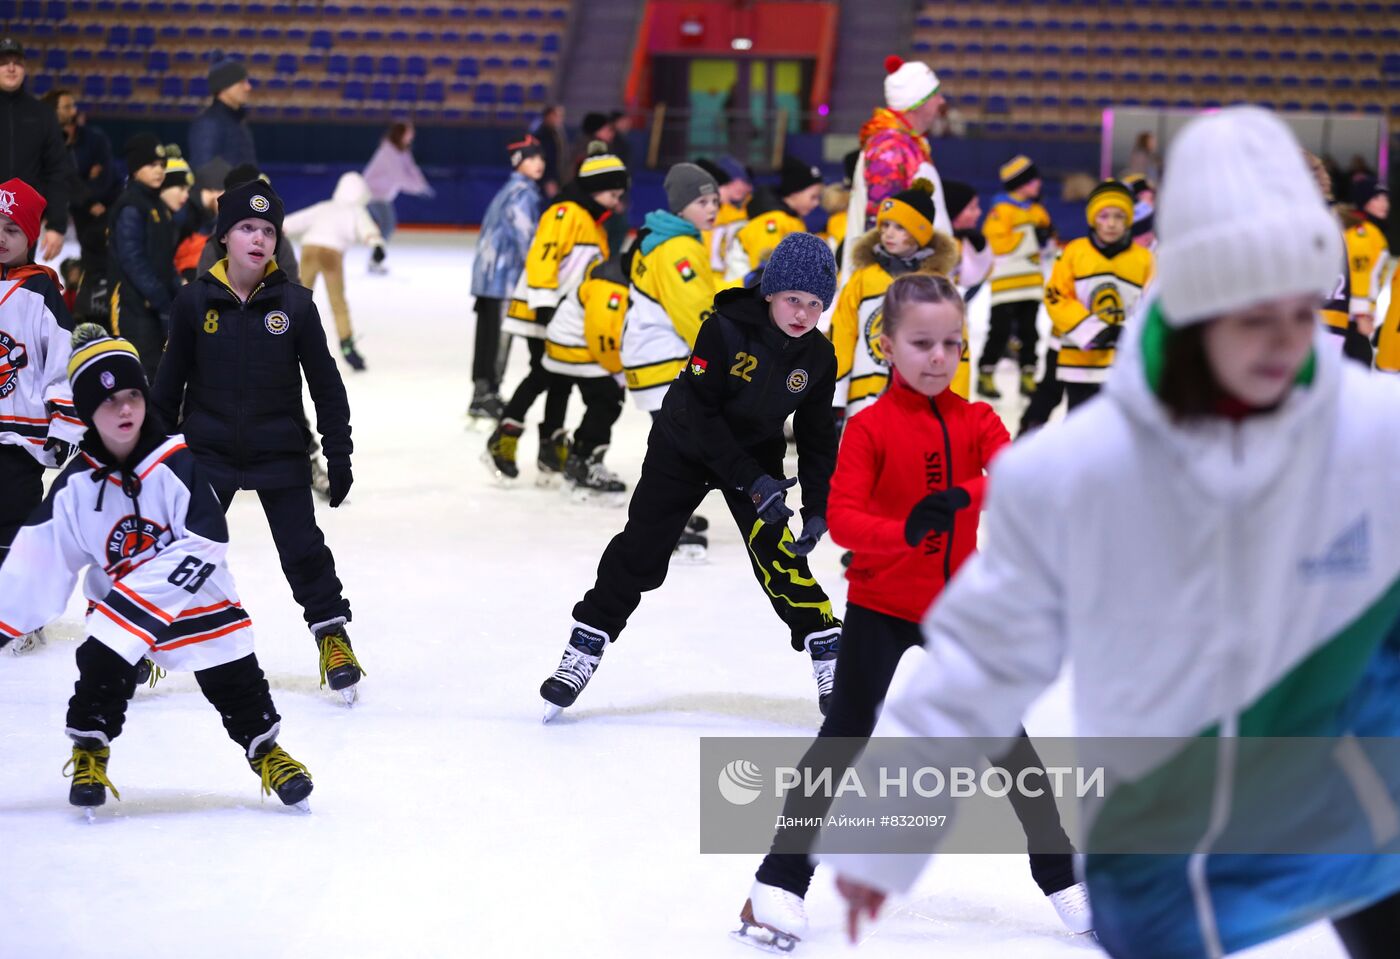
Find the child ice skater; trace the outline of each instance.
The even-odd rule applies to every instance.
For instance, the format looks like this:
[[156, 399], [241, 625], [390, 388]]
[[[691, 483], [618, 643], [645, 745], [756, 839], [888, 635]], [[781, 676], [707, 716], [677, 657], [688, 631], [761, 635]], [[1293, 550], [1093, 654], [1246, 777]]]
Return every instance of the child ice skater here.
[[135, 346], [87, 323], [76, 332], [68, 367], [76, 411], [86, 427], [80, 454], [57, 479], [43, 503], [14, 541], [11, 559], [0, 571], [0, 647], [61, 614], [84, 566], [83, 592], [91, 604], [86, 620], [87, 637], [75, 653], [79, 674], [67, 711], [65, 732], [72, 740], [70, 804], [90, 810], [105, 803], [108, 790], [121, 799], [107, 774], [111, 743], [122, 731], [128, 702], [136, 689], [137, 663], [147, 657], [166, 670], [193, 670], [199, 686], [267, 792], [288, 805], [303, 804], [313, 788], [309, 772], [277, 744], [281, 721], [253, 650], [253, 631], [226, 563], [228, 536], [222, 509], [193, 452], [179, 435], [168, 436], [147, 408], [148, 385]]
[[[0, 185], [0, 196], [8, 199], [0, 211], [0, 566], [4, 565], [17, 531], [43, 500], [43, 475], [45, 468], [62, 467], [72, 454], [86, 429], [73, 408], [67, 369], [72, 324], [50, 269], [32, 264], [34, 246], [40, 235], [45, 201], [28, 183], [15, 178]], [[42, 622], [36, 623], [14, 647], [15, 652], [27, 652], [43, 642]]]
[[1130, 189], [1117, 180], [1105, 180], [1091, 192], [1085, 209], [1091, 235], [1070, 241], [1058, 256], [1045, 292], [1045, 304], [1052, 323], [1052, 339], [1047, 354], [1044, 374], [1021, 420], [1021, 434], [1045, 424], [1066, 392], [1070, 411], [1096, 394], [1106, 380], [1115, 357], [1115, 344], [1153, 274], [1155, 255], [1146, 247], [1135, 243], [1131, 230], [1136, 202]]
[[[789, 628], [793, 649], [810, 653], [823, 712], [830, 694], [842, 627], [805, 560], [825, 532], [827, 488], [837, 449], [831, 404], [836, 361], [830, 344], [814, 327], [836, 293], [836, 265], [827, 245], [805, 232], [786, 237], [771, 256], [760, 287], [726, 290], [715, 297], [713, 313], [702, 323], [688, 365], [669, 390], [652, 427], [641, 477], [633, 492], [626, 525], [603, 552], [594, 586], [573, 609], [574, 625], [560, 665], [541, 687], [548, 719], [573, 704], [597, 668], [607, 643], [616, 640], [645, 593], [663, 584], [672, 550], [697, 506], [711, 489], [720, 489], [748, 548], [751, 564], [777, 614]], [[798, 455], [798, 478], [783, 480], [784, 422], [793, 415]], [[801, 480], [804, 520], [795, 540], [787, 525], [794, 511], [785, 504], [787, 491]]]
[[[988, 465], [1010, 440], [997, 413], [986, 403], [971, 403], [951, 391], [964, 348], [965, 306], [955, 286], [943, 275], [914, 272], [896, 278], [884, 296], [880, 349], [893, 368], [890, 387], [846, 426], [827, 504], [833, 541], [854, 550], [845, 625], [830, 708], [803, 767], [842, 765], [834, 774], [838, 779], [872, 729], [899, 659], [910, 647], [923, 645], [918, 623], [955, 572], [975, 550]], [[808, 854], [816, 829], [793, 828], [780, 831], [759, 870], [742, 914], [739, 935], [786, 950], [806, 935], [805, 897], [815, 868]], [[1087, 932], [1088, 913], [1073, 874], [1070, 842], [1060, 825], [1054, 800], [1047, 795], [1042, 800], [1013, 798], [1016, 811], [1035, 849], [1061, 847], [1061, 853], [1032, 853], [1029, 866], [1036, 882], [1073, 932]], [[1021, 738], [997, 764], [1014, 775], [1041, 767], [1030, 740]], [[794, 789], [783, 817], [823, 819], [830, 800], [804, 798]]]
[[727, 250], [725, 278], [728, 283], [741, 283], [766, 262], [780, 241], [790, 233], [806, 231], [805, 217], [820, 205], [823, 181], [820, 169], [789, 156], [784, 158], [779, 181], [774, 190], [764, 188], [755, 193], [748, 206], [748, 221], [734, 233]]
[[379, 229], [367, 209], [371, 196], [367, 185], [360, 173], [348, 172], [340, 177], [332, 198], [287, 216], [281, 231], [302, 241], [301, 261], [302, 281], [307, 288], [314, 290], [317, 278], [324, 276], [342, 356], [355, 372], [366, 370], [365, 362], [356, 347], [345, 290], [344, 271], [344, 253], [349, 246], [357, 244], [371, 247], [382, 261], [384, 241]]
[[319, 652], [321, 681], [353, 703], [362, 671], [345, 628], [352, 615], [323, 534], [316, 523], [307, 450], [311, 438], [302, 413], [302, 373], [310, 390], [329, 470], [329, 506], [340, 507], [352, 485], [349, 407], [340, 373], [328, 350], [321, 320], [307, 288], [290, 283], [272, 258], [283, 224], [282, 201], [265, 181], [255, 180], [229, 190], [221, 197], [215, 234], [228, 256], [181, 291], [174, 308], [171, 337], [153, 393], [153, 404], [167, 423], [176, 420], [226, 511], [239, 490], [257, 490], [294, 600], [300, 605]]

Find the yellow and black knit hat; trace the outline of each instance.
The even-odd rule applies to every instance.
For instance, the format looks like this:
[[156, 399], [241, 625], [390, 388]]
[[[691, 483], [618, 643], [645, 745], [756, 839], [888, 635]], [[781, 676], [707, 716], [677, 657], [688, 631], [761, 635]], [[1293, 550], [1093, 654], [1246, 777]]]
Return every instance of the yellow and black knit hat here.
[[1113, 178], [1099, 183], [1089, 195], [1086, 208], [1086, 219], [1091, 228], [1095, 225], [1095, 220], [1098, 213], [1105, 208], [1118, 208], [1124, 212], [1129, 226], [1133, 223], [1135, 202], [1131, 189], [1123, 183]]
[[1018, 155], [1000, 167], [999, 174], [1003, 187], [1008, 191], [1014, 191], [1040, 177], [1040, 172], [1032, 160], [1024, 155]]
[[194, 175], [188, 163], [183, 158], [167, 159], [166, 164], [165, 176], [160, 189], [178, 186], [192, 187], [194, 183]]
[[72, 336], [72, 350], [68, 370], [75, 410], [82, 422], [92, 425], [94, 411], [112, 394], [127, 389], [139, 389], [143, 395], [149, 395], [149, 385], [136, 348], [126, 339], [109, 335], [101, 326], [86, 322], [75, 329]]
[[587, 156], [581, 164], [575, 179], [580, 189], [585, 193], [592, 194], [613, 190], [625, 190], [629, 187], [630, 178], [625, 164], [618, 156], [603, 152]]
[[911, 234], [921, 247], [927, 246], [933, 237], [935, 213], [932, 181], [920, 178], [908, 189], [885, 199], [878, 207], [876, 220], [877, 224], [888, 221], [898, 224]]

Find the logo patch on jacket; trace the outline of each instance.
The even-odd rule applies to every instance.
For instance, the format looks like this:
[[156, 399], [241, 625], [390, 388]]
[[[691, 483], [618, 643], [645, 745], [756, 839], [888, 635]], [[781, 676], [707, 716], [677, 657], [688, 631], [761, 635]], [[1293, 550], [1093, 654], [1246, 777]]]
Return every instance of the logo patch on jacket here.
[[705, 373], [708, 367], [707, 361], [697, 355], [693, 355], [690, 361], [689, 368], [692, 375], [699, 376]]
[[802, 392], [808, 384], [809, 377], [807, 371], [800, 369], [796, 369], [788, 377], [786, 381], [786, 386], [789, 391], [794, 394]]
[[776, 233], [778, 229], [777, 223], [775, 219], [770, 219], [765, 222], [765, 228], [768, 233]]
[[696, 274], [687, 257], [686, 259], [676, 262], [675, 267], [684, 282], [689, 282], [695, 278]]
[[1320, 556], [1303, 558], [1299, 563], [1299, 571], [1306, 579], [1358, 575], [1368, 572], [1370, 568], [1370, 549], [1369, 516], [1365, 514], [1343, 531], [1326, 549]]
[[556, 207], [555, 216], [553, 217], [557, 220], [561, 220], [565, 217], [566, 211], [564, 206], [561, 205]]
[[868, 351], [872, 359], [882, 366], [888, 366], [888, 362], [880, 345], [880, 339], [883, 333], [883, 307], [877, 307], [871, 314], [866, 324], [864, 334]]
[[18, 388], [19, 382], [18, 372], [27, 366], [28, 362], [27, 352], [23, 344], [18, 342], [6, 332], [0, 330], [0, 399], [8, 397]]
[[265, 326], [269, 333], [276, 335], [281, 335], [287, 332], [290, 327], [290, 321], [288, 316], [284, 311], [277, 310], [268, 313], [265, 317]]
[[610, 294], [607, 304], [607, 308], [612, 311], [619, 311], [621, 304], [621, 294], [618, 292], [614, 292]]
[[165, 532], [164, 528], [155, 522], [129, 513], [119, 520], [114, 526], [108, 536], [106, 550], [109, 570], [122, 565], [124, 561], [131, 559], [158, 545], [161, 534]]

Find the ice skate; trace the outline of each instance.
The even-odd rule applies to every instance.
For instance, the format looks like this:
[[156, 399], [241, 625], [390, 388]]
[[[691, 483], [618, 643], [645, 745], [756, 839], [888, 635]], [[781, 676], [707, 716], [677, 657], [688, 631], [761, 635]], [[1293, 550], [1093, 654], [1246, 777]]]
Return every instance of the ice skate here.
[[547, 435], [541, 425], [540, 432], [540, 445], [537, 460], [538, 473], [536, 480], [537, 485], [543, 487], [554, 487], [563, 476], [568, 457], [569, 441], [567, 431], [561, 428]]
[[697, 534], [703, 534], [707, 532], [709, 525], [708, 519], [700, 514], [695, 514], [690, 517], [686, 524], [686, 531]]
[[764, 951], [780, 955], [792, 953], [796, 944], [806, 935], [808, 926], [803, 898], [794, 893], [756, 880], [741, 911], [741, 927], [730, 934], [733, 938]]
[[311, 487], [314, 493], [322, 500], [328, 502], [330, 497], [330, 489], [328, 473], [324, 463], [318, 454], [312, 453], [310, 457]]
[[514, 420], [505, 419], [501, 421], [488, 440], [485, 452], [482, 457], [482, 461], [492, 473], [499, 485], [507, 487], [513, 485], [520, 475], [516, 460], [519, 440], [523, 432], [523, 424]]
[[357, 699], [357, 685], [364, 672], [351, 646], [343, 618], [338, 618], [312, 628], [320, 654], [319, 661], [320, 682], [323, 689], [328, 683], [332, 690], [339, 692], [347, 704], [353, 705]]
[[588, 455], [582, 456], [572, 451], [565, 461], [564, 473], [573, 501], [579, 503], [594, 503], [610, 506], [625, 506], [627, 486], [601, 462], [608, 448], [605, 444], [595, 449]]
[[1093, 922], [1091, 906], [1086, 886], [1082, 883], [1078, 883], [1047, 897], [1062, 921], [1069, 930], [1078, 935], [1093, 933]]
[[356, 372], [363, 372], [367, 368], [362, 356], [358, 353], [353, 336], [340, 340], [340, 347], [343, 357], [348, 365]]
[[136, 665], [136, 673], [135, 682], [137, 686], [146, 685], [153, 688], [157, 685], [158, 681], [166, 676], [166, 670], [155, 665], [149, 658], [142, 658]]
[[376, 261], [371, 259], [367, 268], [368, 275], [381, 276], [388, 275], [389, 271], [388, 267], [381, 261]]
[[40, 628], [27, 633], [10, 643], [7, 647], [11, 655], [18, 656], [37, 651], [41, 647], [45, 645], [47, 641], [43, 628]]
[[108, 788], [119, 801], [121, 796], [106, 774], [110, 751], [106, 736], [100, 732], [84, 733], [69, 732], [74, 744], [71, 757], [63, 770], [63, 775], [73, 780], [69, 793], [69, 803], [84, 810], [89, 821], [93, 819], [92, 810], [105, 804]]
[[489, 423], [493, 425], [501, 420], [504, 410], [504, 402], [487, 381], [477, 381], [467, 412], [469, 420], [469, 428], [480, 428]]
[[1029, 398], [1035, 393], [1036, 387], [1035, 373], [1034, 369], [1023, 369], [1020, 374], [1020, 392], [1022, 397]]
[[599, 665], [608, 640], [607, 635], [591, 627], [575, 622], [569, 641], [559, 665], [551, 676], [541, 686], [540, 693], [546, 702], [544, 721], [549, 722], [563, 709], [571, 706], [587, 684]]
[[692, 532], [688, 529], [681, 534], [673, 551], [673, 560], [683, 565], [701, 565], [707, 562], [708, 539], [706, 535]]
[[995, 400], [1001, 399], [1002, 395], [996, 386], [993, 373], [989, 371], [984, 371], [978, 373], [976, 392], [982, 397], [986, 399]]
[[294, 806], [305, 811], [310, 811], [307, 799], [313, 789], [312, 777], [306, 767], [294, 759], [275, 742], [281, 724], [275, 724], [270, 731], [254, 740], [248, 749], [248, 763], [253, 772], [259, 775], [263, 796], [275, 794], [284, 805]]
[[834, 681], [842, 628], [838, 626], [808, 635], [804, 640], [804, 646], [812, 660], [813, 674], [817, 684], [819, 710], [823, 716], [827, 715], [830, 697], [834, 688]]

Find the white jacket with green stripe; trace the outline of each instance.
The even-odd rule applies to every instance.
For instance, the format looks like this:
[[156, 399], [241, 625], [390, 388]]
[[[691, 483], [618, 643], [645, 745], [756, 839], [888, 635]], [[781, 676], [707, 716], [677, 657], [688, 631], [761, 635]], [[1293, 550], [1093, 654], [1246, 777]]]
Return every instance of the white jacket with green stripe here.
[[[1178, 425], [1153, 393], [1168, 327], [1151, 304], [1127, 328], [1105, 393], [1064, 421], [1009, 449], [991, 469], [982, 551], [965, 564], [924, 620], [927, 657], [908, 685], [887, 701], [875, 736], [1012, 738], [1031, 702], [1072, 663], [1074, 732], [1081, 737], [1316, 736], [1400, 736], [1400, 385], [1339, 358], [1319, 324], [1313, 359], [1280, 409], [1236, 422], [1220, 418]], [[1094, 856], [1086, 864], [1099, 935], [1112, 955], [1159, 957], [1222, 955], [1317, 919], [1347, 913], [1400, 888], [1400, 856], [1360, 857], [1345, 868], [1316, 855], [1272, 858], [1268, 906], [1248, 896], [1261, 888], [1259, 857], [1211, 856], [1215, 835], [1206, 825], [1184, 857], [1163, 857], [1153, 881], [1115, 885], [1111, 874], [1096, 885]], [[1372, 820], [1376, 851], [1398, 852], [1397, 763], [1361, 772], [1381, 794], [1341, 799]], [[922, 870], [924, 856], [823, 855], [838, 872], [888, 891], [907, 891]], [[1110, 782], [1141, 783], [1170, 764], [1172, 746], [1145, 744], [1108, 772]], [[1217, 819], [1240, 813], [1228, 763], [1218, 768], [1204, 804]], [[921, 745], [922, 758], [958, 763], [958, 745]]]

